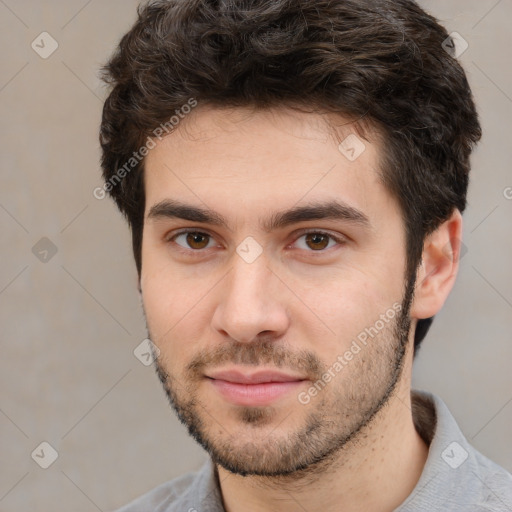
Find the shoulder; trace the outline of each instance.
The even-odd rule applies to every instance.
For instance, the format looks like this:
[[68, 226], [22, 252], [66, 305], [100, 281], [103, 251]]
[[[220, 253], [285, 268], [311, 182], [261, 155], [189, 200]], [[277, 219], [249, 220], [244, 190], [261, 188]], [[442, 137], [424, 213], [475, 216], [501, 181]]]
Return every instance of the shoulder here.
[[116, 512], [194, 512], [207, 503], [211, 511], [222, 510], [219, 506], [220, 502], [215, 466], [209, 459], [199, 471], [188, 473], [170, 481], [164, 483], [144, 494], [133, 501], [115, 511]]
[[472, 478], [472, 482], [468, 481], [475, 489], [479, 491], [475, 497], [480, 507], [479, 511], [508, 512], [512, 510], [512, 474], [485, 456], [472, 446], [472, 450], [471, 456], [475, 462], [471, 467]]
[[429, 445], [429, 454], [420, 479], [410, 496], [398, 510], [402, 512], [410, 512], [419, 510], [463, 512], [508, 512], [512, 511], [512, 475], [505, 469], [485, 456], [468, 442], [445, 403], [438, 397], [430, 393], [414, 390], [412, 395], [414, 405], [415, 425], [418, 431]]
[[116, 512], [140, 512], [160, 510], [163, 506], [168, 505], [182, 497], [192, 485], [196, 476], [196, 473], [189, 473], [170, 481], [164, 483], [144, 494], [128, 504], [115, 511]]

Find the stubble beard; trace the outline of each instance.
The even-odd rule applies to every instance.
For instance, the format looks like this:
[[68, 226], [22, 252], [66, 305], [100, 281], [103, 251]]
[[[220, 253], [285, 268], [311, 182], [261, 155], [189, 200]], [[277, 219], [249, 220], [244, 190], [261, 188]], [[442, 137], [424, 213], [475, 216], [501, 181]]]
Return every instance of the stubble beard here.
[[[325, 473], [332, 464], [340, 462], [340, 451], [357, 443], [373, 420], [389, 401], [401, 378], [411, 324], [409, 314], [414, 291], [414, 279], [406, 285], [400, 309], [393, 320], [373, 339], [369, 342], [337, 376], [306, 405], [298, 403], [300, 421], [285, 433], [279, 435], [279, 411], [270, 406], [230, 408], [230, 414], [234, 414], [240, 428], [230, 433], [222, 425], [226, 412], [214, 411], [198, 398], [198, 388], [203, 382], [205, 368], [213, 368], [225, 362], [257, 366], [268, 363], [307, 374], [313, 383], [320, 379], [327, 367], [311, 352], [293, 352], [267, 339], [248, 344], [235, 342], [225, 344], [212, 351], [202, 353], [190, 363], [179, 381], [165, 368], [161, 358], [155, 358], [155, 369], [171, 405], [180, 420], [187, 428], [189, 433], [210, 455], [213, 461], [232, 473], [244, 476], [252, 475], [270, 478], [274, 481], [291, 481]], [[305, 407], [311, 408], [304, 416]]]

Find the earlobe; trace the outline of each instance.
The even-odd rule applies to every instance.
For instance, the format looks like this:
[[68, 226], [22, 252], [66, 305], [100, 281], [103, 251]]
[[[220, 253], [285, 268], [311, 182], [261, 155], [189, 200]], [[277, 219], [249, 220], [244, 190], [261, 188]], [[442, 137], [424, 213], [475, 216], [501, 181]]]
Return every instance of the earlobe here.
[[452, 215], [425, 239], [421, 264], [417, 271], [414, 300], [411, 309], [411, 317], [419, 319], [428, 318], [433, 316], [439, 312], [446, 300], [454, 284], [458, 270], [460, 257], [462, 233], [462, 217], [459, 209], [454, 209]]

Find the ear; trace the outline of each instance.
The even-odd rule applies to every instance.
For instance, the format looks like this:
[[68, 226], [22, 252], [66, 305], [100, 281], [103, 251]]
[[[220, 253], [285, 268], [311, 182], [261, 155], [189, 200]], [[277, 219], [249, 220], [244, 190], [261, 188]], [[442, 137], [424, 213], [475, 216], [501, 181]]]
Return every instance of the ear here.
[[450, 217], [425, 239], [421, 264], [417, 271], [416, 278], [415, 292], [410, 314], [412, 318], [421, 319], [432, 317], [440, 311], [454, 285], [459, 266], [462, 234], [462, 217], [459, 209], [455, 209]]

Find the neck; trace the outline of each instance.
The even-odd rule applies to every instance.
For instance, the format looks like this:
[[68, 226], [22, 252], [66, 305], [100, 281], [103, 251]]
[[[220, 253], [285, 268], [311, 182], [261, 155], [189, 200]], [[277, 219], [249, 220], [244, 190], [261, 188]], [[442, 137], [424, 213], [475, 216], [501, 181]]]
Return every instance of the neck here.
[[300, 474], [295, 474], [290, 477], [271, 478], [255, 476], [244, 477], [233, 474], [218, 466], [220, 485], [226, 512], [293, 512], [299, 508], [310, 511], [337, 512], [354, 512], [362, 510], [369, 512], [392, 512], [409, 496], [419, 479], [428, 455], [428, 447], [417, 432], [414, 426], [411, 408], [410, 386], [412, 365], [412, 354], [407, 354], [402, 377], [390, 399], [370, 424], [334, 455], [332, 459]]

